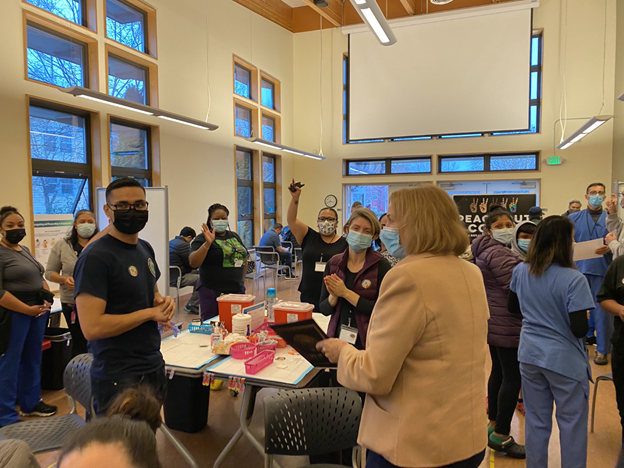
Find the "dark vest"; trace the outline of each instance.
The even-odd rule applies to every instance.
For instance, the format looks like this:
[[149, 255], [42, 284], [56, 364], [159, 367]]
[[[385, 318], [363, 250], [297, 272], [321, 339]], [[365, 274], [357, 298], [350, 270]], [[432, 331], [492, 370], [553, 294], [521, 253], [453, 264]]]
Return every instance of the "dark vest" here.
[[[376, 301], [379, 295], [379, 264], [383, 256], [371, 248], [367, 249], [366, 259], [363, 268], [357, 273], [353, 287], [351, 290], [360, 296], [368, 300]], [[345, 282], [349, 250], [348, 248], [344, 253], [333, 256], [329, 262], [329, 274], [335, 274]], [[365, 347], [370, 316], [359, 312], [355, 311], [356, 322], [359, 336], [363, 346]], [[344, 299], [339, 298], [335, 311], [331, 318], [328, 328], [328, 337], [335, 337], [339, 327], [341, 311]]]

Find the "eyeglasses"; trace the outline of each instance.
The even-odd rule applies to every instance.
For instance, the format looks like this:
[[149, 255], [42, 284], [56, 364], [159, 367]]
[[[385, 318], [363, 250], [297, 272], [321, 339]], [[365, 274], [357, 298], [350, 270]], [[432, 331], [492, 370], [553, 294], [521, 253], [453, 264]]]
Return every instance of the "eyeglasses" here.
[[115, 211], [124, 212], [128, 212], [132, 208], [137, 211], [147, 211], [149, 204], [147, 201], [142, 201], [132, 204], [126, 203], [112, 204], [114, 205], [108, 204], [109, 207]]
[[593, 196], [597, 196], [595, 195], [605, 196], [605, 192], [603, 191], [592, 191], [588, 193], [590, 194], [588, 195]]
[[318, 222], [325, 222], [327, 221], [332, 222], [336, 222], [337, 220], [336, 218], [332, 218], [320, 217], [318, 218]]

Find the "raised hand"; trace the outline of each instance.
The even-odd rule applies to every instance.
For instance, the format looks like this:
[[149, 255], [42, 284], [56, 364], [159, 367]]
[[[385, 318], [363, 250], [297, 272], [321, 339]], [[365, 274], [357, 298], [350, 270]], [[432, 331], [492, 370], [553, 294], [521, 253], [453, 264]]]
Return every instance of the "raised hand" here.
[[478, 204], [478, 200], [477, 198], [473, 198], [473, 202], [470, 205], [470, 210], [473, 214], [477, 213]]
[[488, 202], [486, 198], [483, 198], [483, 200], [479, 206], [480, 211], [484, 214], [487, 213], [488, 206]]
[[299, 200], [304, 184], [301, 184], [301, 182], [296, 182], [293, 178], [292, 181], [288, 188], [291, 194], [291, 195], [295, 200]]
[[608, 214], [613, 215], [611, 214], [616, 214], [617, 210], [617, 202], [618, 198], [616, 194], [612, 194], [610, 199], [606, 201], [606, 203]]
[[213, 243], [216, 237], [216, 232], [212, 229], [209, 228], [207, 224], [203, 223], [202, 224], [202, 233], [204, 236], [205, 242], [208, 248], [212, 243]]

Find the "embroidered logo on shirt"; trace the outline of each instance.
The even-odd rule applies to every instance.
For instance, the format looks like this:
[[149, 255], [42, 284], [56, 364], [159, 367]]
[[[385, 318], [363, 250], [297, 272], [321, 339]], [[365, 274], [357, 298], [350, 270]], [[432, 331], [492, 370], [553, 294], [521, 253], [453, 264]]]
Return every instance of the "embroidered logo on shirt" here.
[[371, 287], [371, 281], [367, 279], [366, 279], [362, 281], [361, 286], [365, 289], [367, 289]]
[[156, 276], [156, 271], [154, 262], [150, 257], [148, 260], [148, 266], [151, 273], [155, 278]]
[[136, 267], [134, 266], [130, 266], [128, 269], [129, 272], [131, 276], [136, 277], [138, 276], [138, 271]]

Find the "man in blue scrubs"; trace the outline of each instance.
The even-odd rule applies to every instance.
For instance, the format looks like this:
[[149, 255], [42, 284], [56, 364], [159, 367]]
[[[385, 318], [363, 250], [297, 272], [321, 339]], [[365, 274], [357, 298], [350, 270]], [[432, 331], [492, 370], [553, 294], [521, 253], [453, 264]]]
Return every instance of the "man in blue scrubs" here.
[[[587, 209], [569, 215], [569, 220], [575, 224], [575, 239], [577, 243], [598, 239], [605, 239], [609, 232], [606, 225], [607, 214], [603, 209], [603, 204], [605, 200], [606, 188], [603, 183], [593, 183], [587, 187], [585, 198], [588, 202]], [[589, 343], [595, 340], [597, 347], [594, 362], [598, 365], [606, 365], [608, 361], [608, 356], [611, 352], [611, 345], [610, 341], [613, 330], [613, 318], [596, 302], [595, 308], [591, 313], [587, 338]], [[600, 258], [589, 259], [576, 262], [578, 270], [586, 276], [595, 300], [612, 259], [612, 252], [607, 244], [596, 250], [596, 254], [600, 255]]]

